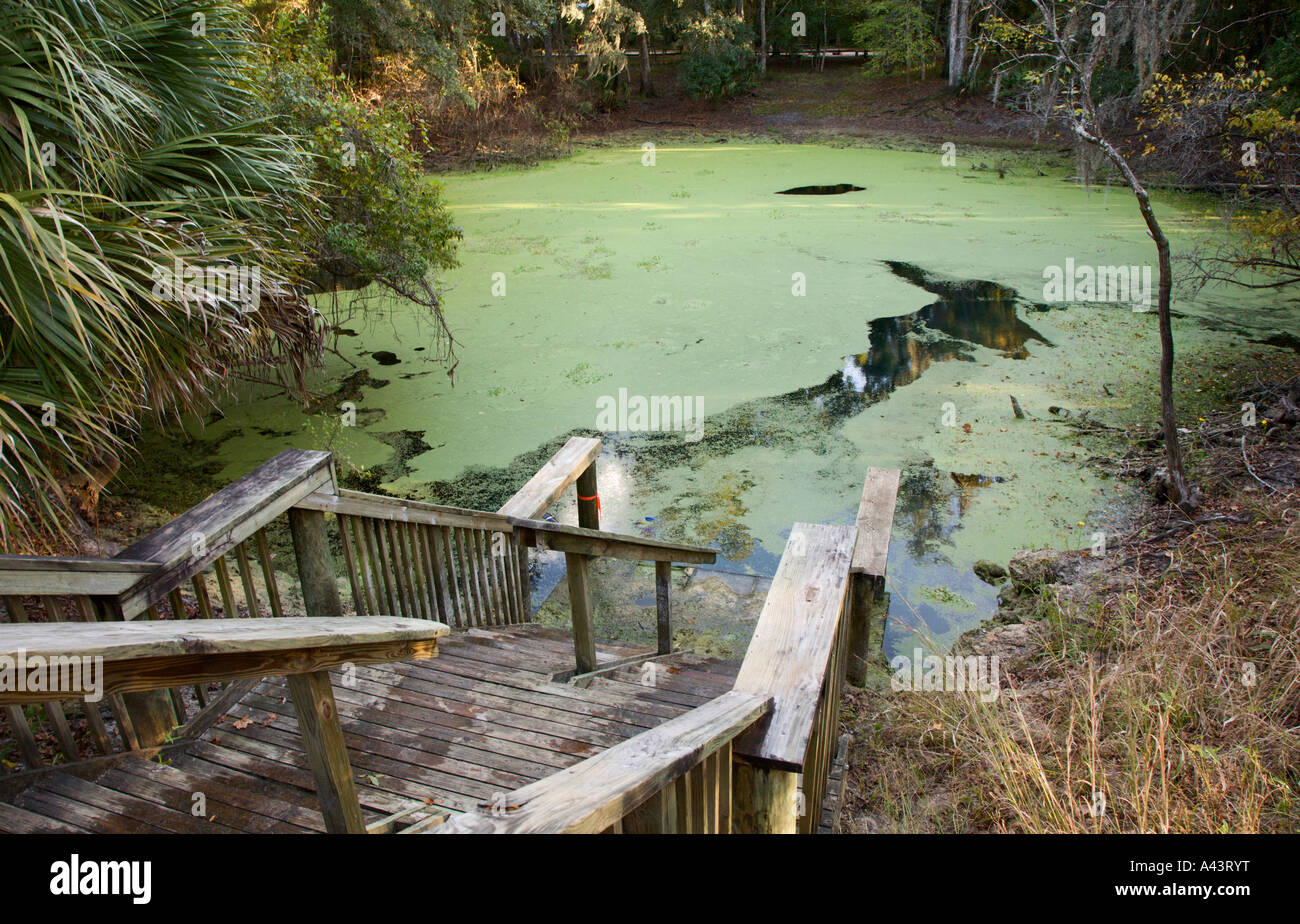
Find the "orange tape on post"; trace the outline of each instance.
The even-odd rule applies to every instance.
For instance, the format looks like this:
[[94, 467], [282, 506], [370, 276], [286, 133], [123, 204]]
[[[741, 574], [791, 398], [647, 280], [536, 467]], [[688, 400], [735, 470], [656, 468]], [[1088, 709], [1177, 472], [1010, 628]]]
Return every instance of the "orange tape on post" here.
[[601, 503], [599, 494], [597, 494], [587, 497], [578, 494], [578, 501], [590, 501], [594, 500], [596, 502], [598, 513], [601, 511]]

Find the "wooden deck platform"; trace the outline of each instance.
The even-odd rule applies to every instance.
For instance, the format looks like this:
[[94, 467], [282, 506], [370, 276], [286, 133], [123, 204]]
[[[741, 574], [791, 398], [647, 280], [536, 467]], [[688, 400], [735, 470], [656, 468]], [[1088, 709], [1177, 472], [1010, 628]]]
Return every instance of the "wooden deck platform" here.
[[[352, 685], [340, 670], [333, 673], [334, 693], [367, 824], [404, 811], [403, 823], [490, 806], [494, 798], [554, 773], [719, 696], [732, 688], [739, 665], [682, 653], [655, 659], [654, 686], [643, 685], [640, 666], [616, 667], [580, 686], [551, 679], [573, 669], [573, 637], [561, 630], [526, 624], [457, 631], [442, 640], [437, 659], [356, 667]], [[198, 740], [162, 764], [123, 754], [97, 773], [52, 772], [0, 807], [0, 831], [137, 833], [324, 832], [324, 825], [284, 678], [262, 680]], [[596, 660], [604, 665], [654, 651], [599, 645]], [[202, 793], [202, 818], [193, 813]]]

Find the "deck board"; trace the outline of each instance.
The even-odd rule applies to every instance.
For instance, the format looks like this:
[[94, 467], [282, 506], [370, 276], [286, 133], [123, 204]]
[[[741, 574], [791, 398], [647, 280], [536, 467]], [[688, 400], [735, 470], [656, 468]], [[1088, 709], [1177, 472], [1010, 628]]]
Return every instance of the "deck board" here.
[[[553, 774], [728, 691], [738, 666], [686, 653], [659, 660], [653, 688], [642, 684], [639, 666], [624, 666], [592, 679], [588, 688], [552, 681], [553, 676], [573, 669], [572, 637], [559, 628], [527, 625], [468, 629], [442, 639], [436, 660], [358, 666], [351, 686], [335, 671], [334, 692], [366, 822], [412, 808], [412, 821], [431, 813], [470, 811], [507, 792]], [[48, 774], [0, 808], [0, 832], [51, 831], [134, 832], [320, 832], [324, 827], [284, 678], [263, 679], [195, 743], [163, 765], [127, 756], [89, 780], [62, 773]], [[602, 644], [596, 653], [600, 665], [653, 651]], [[201, 819], [191, 815], [193, 793], [203, 792], [207, 811]]]

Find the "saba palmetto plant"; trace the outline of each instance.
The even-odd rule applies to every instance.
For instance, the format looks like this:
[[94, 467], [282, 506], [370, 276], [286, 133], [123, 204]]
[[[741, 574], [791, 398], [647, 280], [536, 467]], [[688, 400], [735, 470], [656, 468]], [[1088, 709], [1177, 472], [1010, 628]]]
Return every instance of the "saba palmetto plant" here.
[[67, 484], [93, 479], [125, 453], [142, 416], [179, 414], [208, 404], [236, 374], [268, 378], [297, 389], [320, 349], [321, 322], [294, 284], [303, 276], [302, 226], [318, 212], [304, 155], [293, 140], [266, 121], [249, 78], [257, 51], [238, 7], [221, 0], [0, 0], [0, 549], [24, 550], [64, 528], [72, 499]]

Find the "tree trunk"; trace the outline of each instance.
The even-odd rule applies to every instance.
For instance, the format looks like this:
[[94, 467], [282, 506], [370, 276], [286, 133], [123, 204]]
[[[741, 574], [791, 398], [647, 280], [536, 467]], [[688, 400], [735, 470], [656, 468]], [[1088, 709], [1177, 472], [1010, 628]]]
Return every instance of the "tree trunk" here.
[[1172, 375], [1175, 355], [1171, 322], [1171, 298], [1172, 276], [1170, 245], [1151, 207], [1149, 195], [1121, 154], [1104, 138], [1092, 135], [1081, 127], [1076, 127], [1077, 135], [1097, 145], [1122, 173], [1137, 199], [1141, 214], [1157, 249], [1159, 274], [1157, 312], [1161, 347], [1160, 371], [1161, 419], [1165, 446], [1169, 498], [1178, 506], [1188, 509], [1200, 506], [1199, 490], [1189, 485], [1186, 478], [1176, 422]]
[[965, 78], [967, 71], [967, 63], [969, 59], [968, 48], [970, 33], [970, 0], [960, 0], [960, 14], [958, 44], [958, 62], [959, 80]]
[[759, 0], [760, 38], [759, 71], [760, 75], [765, 75], [767, 64], [767, 35], [766, 8], [768, 0]]
[[948, 86], [955, 89], [964, 78], [969, 36], [969, 0], [951, 0], [949, 14], [948, 81]]
[[958, 46], [958, 21], [960, 0], [950, 0], [948, 39], [948, 87], [955, 87], [960, 77], [956, 54]]
[[640, 62], [640, 93], [645, 96], [653, 96], [654, 94], [651, 78], [650, 52], [648, 42], [648, 33], [643, 31], [638, 36], [638, 46]]

